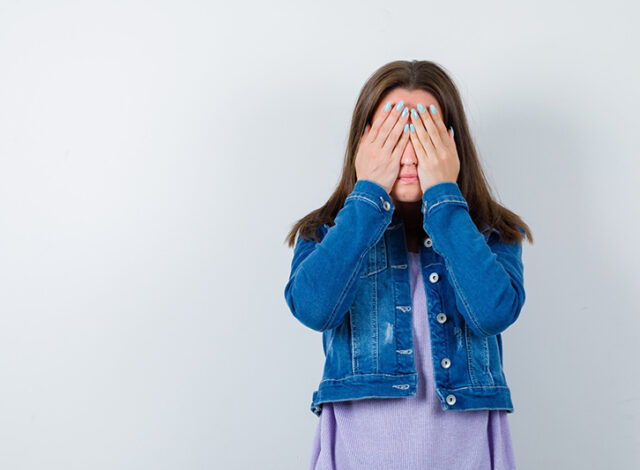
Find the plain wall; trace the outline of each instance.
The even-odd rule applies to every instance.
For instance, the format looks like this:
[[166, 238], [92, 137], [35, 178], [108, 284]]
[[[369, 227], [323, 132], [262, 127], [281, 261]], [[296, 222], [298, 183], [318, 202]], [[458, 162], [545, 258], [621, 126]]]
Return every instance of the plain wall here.
[[639, 122], [637, 7], [630, 2], [269, 2], [27, 2], [1, 1], [0, 10], [0, 469], [247, 469], [307, 469], [317, 418], [308, 408], [321, 377], [323, 360], [321, 334], [303, 327], [289, 312], [283, 294], [293, 252], [282, 242], [293, 222], [325, 202], [338, 181], [352, 112], [361, 86], [375, 69], [395, 59], [432, 59], [447, 68], [458, 85], [485, 171], [500, 202], [523, 217], [532, 230], [536, 243], [523, 245], [527, 301], [518, 321], [503, 334], [505, 371], [516, 411], [509, 416], [518, 469], [640, 467], [640, 381], [638, 377], [640, 228], [637, 131]]

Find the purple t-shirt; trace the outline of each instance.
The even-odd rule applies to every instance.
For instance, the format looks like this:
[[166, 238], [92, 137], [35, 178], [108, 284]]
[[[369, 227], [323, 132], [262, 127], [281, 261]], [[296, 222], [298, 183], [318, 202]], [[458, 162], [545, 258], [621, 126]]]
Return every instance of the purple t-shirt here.
[[419, 253], [409, 252], [413, 313], [412, 318], [415, 360], [418, 377], [417, 396], [394, 398], [374, 398], [324, 403], [314, 438], [310, 470], [352, 470], [361, 469], [374, 470], [463, 469], [467, 470], [516, 469], [507, 414], [505, 410], [479, 410], [461, 411], [443, 410], [435, 392], [426, 299], [421, 270]]

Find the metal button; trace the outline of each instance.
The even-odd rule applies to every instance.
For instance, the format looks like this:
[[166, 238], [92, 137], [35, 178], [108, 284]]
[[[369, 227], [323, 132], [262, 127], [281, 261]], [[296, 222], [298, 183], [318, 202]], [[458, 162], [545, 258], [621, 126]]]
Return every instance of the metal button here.
[[451, 364], [451, 362], [449, 358], [443, 358], [441, 361], [441, 366], [446, 369], [447, 368], [449, 368]]
[[431, 283], [435, 283], [438, 282], [439, 278], [439, 276], [437, 272], [433, 272], [429, 275], [429, 279]]
[[424, 246], [426, 247], [430, 247], [432, 246], [432, 242], [431, 238], [427, 237], [424, 241]]
[[391, 206], [389, 202], [385, 200], [384, 200], [382, 204], [384, 209], [387, 211], [389, 210]]
[[452, 394], [448, 395], [447, 394], [446, 401], [449, 405], [451, 405], [455, 404], [456, 400], [456, 397]]
[[446, 322], [447, 318], [446, 314], [442, 313], [439, 313], [437, 316], [437, 321], [442, 324], [442, 323]]

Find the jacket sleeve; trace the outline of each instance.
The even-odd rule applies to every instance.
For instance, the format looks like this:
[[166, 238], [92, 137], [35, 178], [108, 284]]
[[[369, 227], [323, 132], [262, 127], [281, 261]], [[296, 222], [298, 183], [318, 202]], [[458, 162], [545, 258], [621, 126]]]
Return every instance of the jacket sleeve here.
[[[424, 229], [430, 235], [433, 249], [443, 257], [447, 273], [456, 294], [456, 305], [471, 329], [477, 334], [483, 336], [497, 335], [505, 330], [516, 321], [525, 302], [522, 256], [522, 242], [505, 244], [489, 234], [486, 238], [478, 229], [469, 214], [469, 207], [456, 182], [441, 182], [430, 187], [423, 193], [422, 208]], [[524, 229], [519, 227], [520, 231], [524, 233]]]
[[322, 229], [325, 233], [320, 242], [305, 240], [298, 236], [294, 250], [289, 279], [284, 290], [285, 299], [293, 315], [304, 325], [314, 330], [322, 331], [336, 327], [340, 324], [355, 298], [360, 276], [365, 267], [363, 260], [368, 250], [379, 241], [390, 222], [395, 207], [389, 195], [383, 187], [370, 180], [358, 180], [335, 219], [335, 225]]

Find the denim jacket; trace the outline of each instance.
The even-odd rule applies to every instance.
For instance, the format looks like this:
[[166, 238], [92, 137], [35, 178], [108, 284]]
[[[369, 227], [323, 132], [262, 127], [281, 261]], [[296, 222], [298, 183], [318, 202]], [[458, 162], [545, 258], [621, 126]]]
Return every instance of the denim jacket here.
[[[290, 311], [303, 325], [322, 333], [325, 361], [322, 379], [312, 397], [311, 411], [320, 416], [323, 403], [366, 398], [387, 398], [415, 396], [418, 379], [413, 353], [412, 308], [408, 254], [404, 226], [386, 189], [371, 180], [358, 180], [335, 219], [335, 225], [322, 225], [317, 241], [298, 238], [295, 245], [290, 275], [283, 292]], [[423, 226], [427, 236], [420, 248], [420, 260], [426, 295], [436, 393], [444, 410], [500, 409], [513, 412], [511, 397], [504, 373], [501, 335], [518, 317], [525, 301], [521, 242], [504, 243], [495, 229], [479, 231], [470, 216], [468, 205], [455, 182], [442, 182], [427, 188], [422, 197]]]

